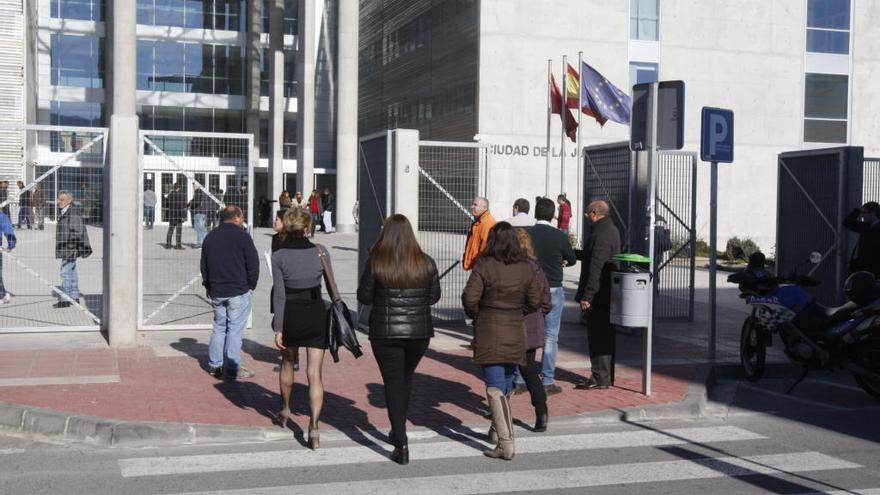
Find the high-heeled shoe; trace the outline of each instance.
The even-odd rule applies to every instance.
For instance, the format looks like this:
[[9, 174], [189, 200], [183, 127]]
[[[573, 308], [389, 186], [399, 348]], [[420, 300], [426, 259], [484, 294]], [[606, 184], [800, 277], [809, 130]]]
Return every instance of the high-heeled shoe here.
[[318, 450], [320, 447], [320, 434], [318, 428], [309, 428], [308, 437], [308, 445], [311, 450]]
[[403, 445], [394, 449], [390, 457], [392, 461], [400, 465], [408, 465], [409, 461], [409, 451], [407, 445]]
[[292, 422], [291, 413], [289, 408], [284, 408], [276, 413], [275, 417], [272, 420], [272, 422], [282, 428], [285, 428], [288, 421]]

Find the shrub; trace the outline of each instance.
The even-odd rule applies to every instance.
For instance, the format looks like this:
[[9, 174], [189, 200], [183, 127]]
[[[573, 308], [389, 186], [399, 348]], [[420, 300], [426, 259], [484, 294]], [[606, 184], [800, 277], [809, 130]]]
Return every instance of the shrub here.
[[726, 256], [729, 262], [744, 261], [748, 261], [749, 257], [756, 252], [760, 251], [760, 248], [751, 239], [747, 238], [741, 239], [737, 237], [732, 237], [727, 241], [726, 250]]

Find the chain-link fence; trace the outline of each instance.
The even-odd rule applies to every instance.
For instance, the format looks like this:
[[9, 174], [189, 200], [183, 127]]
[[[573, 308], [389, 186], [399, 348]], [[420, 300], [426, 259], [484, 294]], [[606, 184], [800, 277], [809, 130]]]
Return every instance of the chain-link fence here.
[[419, 241], [422, 249], [434, 259], [441, 276], [441, 300], [432, 308], [435, 318], [446, 320], [463, 320], [465, 315], [461, 306], [461, 294], [469, 274], [462, 269], [461, 262], [468, 232], [472, 221], [468, 206], [475, 196], [484, 196], [487, 188], [488, 153], [486, 148], [471, 144], [419, 141]]
[[238, 205], [243, 211], [248, 226], [252, 225], [253, 193], [250, 186], [253, 182], [251, 135], [154, 131], [142, 131], [141, 191], [138, 199], [142, 221], [138, 244], [140, 264], [140, 289], [139, 320], [141, 329], [164, 329], [209, 328], [212, 317], [212, 311], [203, 287], [200, 271], [201, 246], [205, 237], [219, 223], [218, 214], [223, 205]]
[[107, 129], [45, 126], [28, 126], [17, 130], [23, 134], [23, 161], [20, 175], [12, 179], [5, 177], [0, 184], [0, 209], [14, 227], [15, 247], [2, 256], [0, 296], [0, 332], [20, 332], [98, 330], [101, 321], [103, 300], [103, 234], [104, 222], [103, 187]]

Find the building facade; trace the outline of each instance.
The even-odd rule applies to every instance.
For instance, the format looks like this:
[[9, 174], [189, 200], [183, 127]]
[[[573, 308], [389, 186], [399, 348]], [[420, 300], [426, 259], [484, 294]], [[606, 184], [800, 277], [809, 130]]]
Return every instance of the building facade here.
[[[501, 217], [517, 197], [533, 198], [544, 194], [547, 145], [548, 59], [557, 82], [563, 79], [563, 55], [574, 68], [579, 56], [624, 91], [639, 82], [680, 79], [686, 83], [685, 150], [699, 152], [700, 108], [710, 106], [733, 109], [736, 116], [735, 163], [721, 166], [719, 174], [719, 236], [722, 243], [731, 236], [748, 237], [769, 253], [775, 244], [777, 154], [784, 151], [851, 144], [865, 147], [865, 156], [880, 156], [877, 114], [880, 109], [880, 90], [871, 77], [880, 63], [880, 39], [870, 26], [880, 19], [880, 5], [864, 0], [762, 0], [685, 2], [678, 0], [463, 0], [397, 2], [390, 0], [361, 0], [360, 84], [360, 135], [387, 127], [416, 128], [428, 139], [479, 140], [493, 149], [490, 200]], [[573, 198], [578, 180], [574, 143], [561, 139], [560, 117], [554, 115], [550, 123], [550, 195], [564, 192]], [[580, 145], [585, 146], [629, 140], [629, 128], [610, 121], [603, 126], [583, 115]], [[698, 167], [698, 237], [708, 237], [708, 167]], [[560, 150], [564, 146], [568, 158], [563, 177]], [[467, 86], [457, 92], [441, 78]]]

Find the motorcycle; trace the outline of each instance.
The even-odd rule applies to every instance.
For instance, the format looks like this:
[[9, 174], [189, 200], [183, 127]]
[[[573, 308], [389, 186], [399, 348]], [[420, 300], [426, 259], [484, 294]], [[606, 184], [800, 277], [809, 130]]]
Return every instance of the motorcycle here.
[[[795, 273], [785, 277], [772, 276], [766, 269], [764, 254], [756, 253], [750, 257], [748, 269], [728, 276], [728, 282], [738, 284], [741, 298], [752, 308], [751, 315], [743, 322], [740, 339], [740, 361], [745, 376], [751, 381], [757, 381], [763, 376], [766, 359], [766, 348], [772, 346], [774, 334], [782, 341], [785, 353], [789, 360], [803, 367], [803, 372], [786, 393], [790, 393], [812, 370], [848, 369], [862, 389], [875, 398], [880, 399], [880, 284], [870, 272], [856, 272], [847, 279], [845, 290], [849, 301], [838, 307], [827, 307], [820, 304], [804, 288], [821, 284], [817, 279]], [[812, 253], [809, 261], [815, 264], [821, 262], [821, 253]]]

